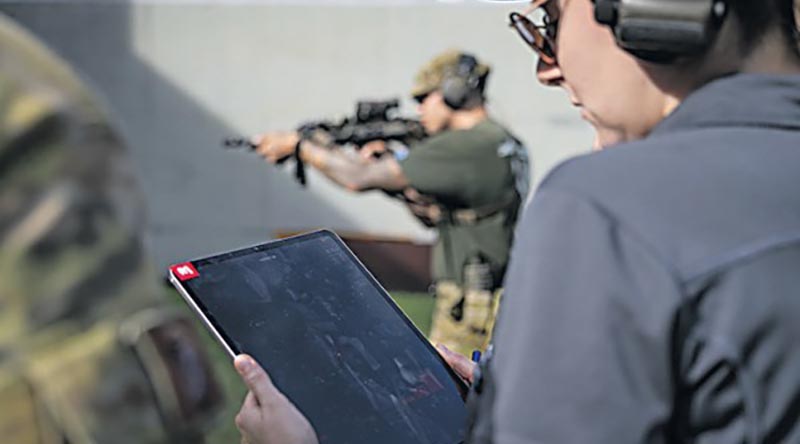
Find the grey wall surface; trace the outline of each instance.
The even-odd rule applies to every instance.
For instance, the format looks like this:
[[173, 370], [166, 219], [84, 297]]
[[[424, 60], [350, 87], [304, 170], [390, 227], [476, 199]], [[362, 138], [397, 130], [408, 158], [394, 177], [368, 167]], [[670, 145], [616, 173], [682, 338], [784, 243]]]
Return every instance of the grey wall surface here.
[[[494, 65], [489, 90], [491, 112], [528, 144], [535, 167], [535, 182], [564, 157], [588, 151], [592, 132], [571, 107], [562, 91], [540, 87], [533, 77], [534, 57], [505, 23], [513, 5], [474, 3], [447, 4], [421, 1], [330, 4], [326, 2], [165, 2], [153, 0], [142, 2], [39, 1], [0, 2], [0, 9], [36, 33], [68, 60], [103, 95], [131, 149], [148, 202], [152, 247], [159, 265], [269, 239], [278, 230], [299, 230], [319, 227], [428, 241], [433, 234], [419, 226], [402, 206], [377, 193], [350, 194], [327, 183], [324, 177], [311, 173], [309, 189], [301, 189], [286, 170], [271, 167], [250, 154], [223, 152], [219, 142], [224, 136], [290, 128], [309, 118], [338, 117], [350, 112], [358, 98], [380, 99], [406, 94], [417, 67], [438, 52], [451, 47], [466, 48]], [[413, 114], [413, 105], [406, 99], [404, 114]]]

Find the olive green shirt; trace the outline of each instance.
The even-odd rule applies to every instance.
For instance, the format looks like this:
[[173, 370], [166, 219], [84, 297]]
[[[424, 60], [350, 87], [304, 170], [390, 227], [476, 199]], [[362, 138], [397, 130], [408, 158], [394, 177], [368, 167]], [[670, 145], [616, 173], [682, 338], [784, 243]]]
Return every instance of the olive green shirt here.
[[[423, 194], [432, 197], [443, 207], [448, 210], [487, 208], [505, 199], [509, 204], [472, 224], [454, 223], [446, 218], [437, 224], [439, 235], [433, 251], [433, 276], [436, 281], [451, 280], [463, 284], [463, 265], [473, 257], [480, 256], [489, 261], [496, 287], [500, 285], [507, 263], [521, 193], [515, 187], [515, 181], [520, 174], [527, 181], [527, 159], [519, 142], [505, 129], [491, 120], [486, 120], [469, 129], [446, 131], [429, 138], [410, 150], [407, 157], [400, 162], [403, 171], [411, 187]], [[509, 146], [519, 148], [514, 152], [523, 153], [525, 168], [516, 176], [513, 171]]]

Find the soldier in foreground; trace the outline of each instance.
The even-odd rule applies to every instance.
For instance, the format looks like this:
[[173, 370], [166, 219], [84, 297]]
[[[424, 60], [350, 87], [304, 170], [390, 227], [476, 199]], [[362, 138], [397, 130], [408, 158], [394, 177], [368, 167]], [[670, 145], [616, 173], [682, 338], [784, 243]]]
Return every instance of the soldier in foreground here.
[[414, 214], [437, 230], [439, 236], [433, 252], [433, 274], [436, 285], [436, 300], [430, 340], [463, 353], [486, 348], [494, 321], [495, 309], [506, 267], [519, 207], [527, 192], [529, 178], [527, 153], [519, 141], [488, 115], [484, 93], [490, 69], [471, 55], [458, 51], [447, 51], [429, 62], [418, 72], [412, 94], [417, 101], [422, 124], [430, 137], [402, 152], [373, 159], [355, 156], [303, 139], [298, 132], [272, 132], [256, 138], [258, 152], [273, 163], [293, 154], [341, 186], [353, 191], [378, 189], [404, 193]]
[[152, 443], [203, 442], [202, 433], [221, 405], [221, 394], [189, 320], [166, 309], [156, 278], [141, 243], [143, 205], [123, 145], [99, 107], [68, 66], [6, 18], [0, 16], [0, 246], [0, 441], [13, 444]]

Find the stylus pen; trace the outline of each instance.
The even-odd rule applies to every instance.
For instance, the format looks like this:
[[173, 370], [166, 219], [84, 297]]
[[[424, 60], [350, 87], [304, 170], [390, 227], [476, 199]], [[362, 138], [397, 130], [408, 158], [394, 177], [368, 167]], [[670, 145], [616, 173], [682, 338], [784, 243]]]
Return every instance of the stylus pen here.
[[471, 359], [472, 361], [477, 363], [478, 362], [480, 361], [481, 355], [481, 351], [479, 350], [475, 350], [472, 352]]

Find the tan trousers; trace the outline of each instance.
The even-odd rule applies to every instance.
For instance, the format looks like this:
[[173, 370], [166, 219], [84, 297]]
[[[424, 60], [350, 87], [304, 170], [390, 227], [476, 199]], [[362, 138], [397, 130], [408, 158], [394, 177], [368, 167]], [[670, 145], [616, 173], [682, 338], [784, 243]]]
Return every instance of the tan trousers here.
[[487, 291], [467, 290], [465, 295], [461, 287], [451, 281], [444, 281], [436, 284], [436, 301], [433, 313], [431, 331], [428, 339], [434, 344], [442, 344], [451, 350], [469, 356], [474, 349], [484, 351], [490, 342], [502, 289], [498, 289], [494, 293]]

